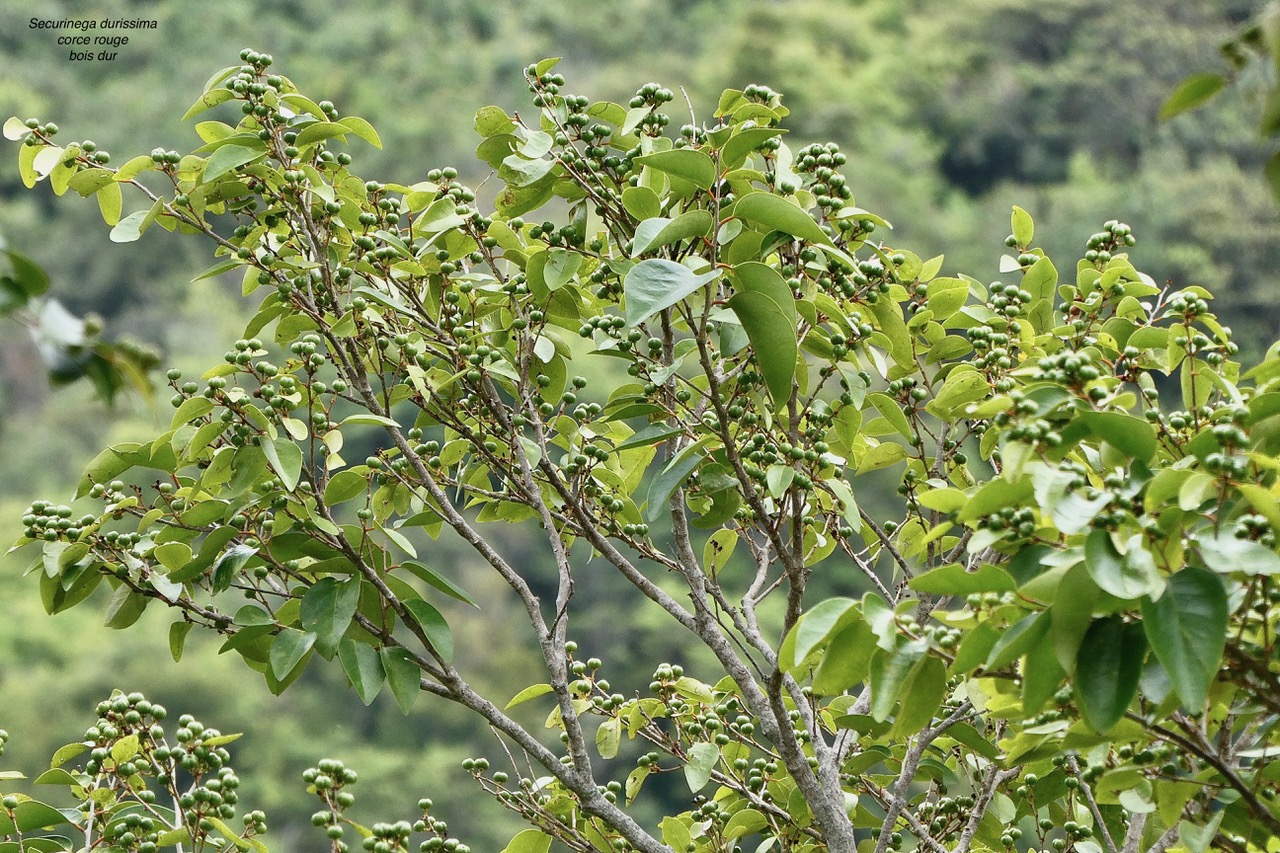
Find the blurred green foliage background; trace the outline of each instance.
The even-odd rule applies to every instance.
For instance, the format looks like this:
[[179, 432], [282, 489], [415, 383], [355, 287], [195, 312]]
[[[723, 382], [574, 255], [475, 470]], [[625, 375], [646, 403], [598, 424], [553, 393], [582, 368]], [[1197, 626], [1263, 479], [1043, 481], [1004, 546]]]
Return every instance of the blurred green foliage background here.
[[[58, 121], [67, 140], [91, 138], [119, 162], [157, 146], [190, 150], [195, 135], [178, 120], [211, 73], [233, 62], [242, 46], [267, 51], [304, 92], [375, 123], [385, 149], [352, 148], [364, 176], [412, 184], [433, 167], [455, 165], [472, 185], [486, 180], [470, 119], [485, 104], [532, 113], [519, 70], [530, 61], [559, 54], [569, 91], [622, 102], [648, 80], [685, 89], [699, 121], [709, 117], [720, 89], [760, 82], [786, 94], [792, 145], [836, 140], [849, 155], [855, 200], [898, 226], [884, 238], [927, 257], [946, 252], [945, 270], [994, 277], [1013, 202], [1033, 212], [1044, 247], [1062, 268], [1106, 218], [1126, 220], [1138, 235], [1137, 264], [1160, 280], [1209, 286], [1249, 357], [1280, 336], [1280, 221], [1260, 169], [1268, 154], [1254, 126], [1265, 81], [1245, 78], [1205, 109], [1158, 125], [1157, 109], [1183, 76], [1219, 64], [1216, 48], [1258, 9], [1255, 2], [939, 0], [390, 0], [374, 5], [321, 1], [101, 0], [88, 10], [73, 2], [42, 2], [38, 17], [156, 18], [157, 30], [132, 30], [112, 63], [69, 62], [53, 31], [29, 29], [32, 3], [0, 0], [0, 114]], [[227, 731], [248, 732], [236, 746], [246, 808], [267, 808], [277, 850], [315, 849], [299, 772], [323, 754], [341, 758], [363, 773], [357, 792], [369, 820], [399, 818], [425, 795], [475, 849], [498, 849], [511, 820], [470, 785], [457, 763], [467, 755], [495, 751], [491, 737], [444, 703], [425, 700], [405, 719], [386, 696], [364, 709], [333, 670], [313, 666], [300, 685], [278, 700], [212, 640], [194, 640], [181, 665], [167, 659], [164, 615], [150, 612], [134, 631], [111, 633], [80, 610], [49, 619], [14, 561], [0, 563], [0, 725], [14, 735], [4, 764], [35, 776], [56, 746], [77, 738], [112, 687], [134, 690]], [[113, 331], [158, 344], [168, 364], [199, 374], [240, 334], [248, 311], [235, 282], [189, 282], [211, 263], [207, 246], [154, 229], [137, 245], [112, 245], [93, 201], [23, 189], [8, 145], [0, 175], [0, 234], [49, 270], [55, 295], [77, 312], [98, 312]], [[17, 537], [22, 511], [34, 497], [67, 500], [85, 462], [105, 444], [160, 432], [169, 419], [164, 393], [155, 409], [133, 399], [110, 413], [83, 388], [49, 393], [33, 346], [16, 324], [0, 322], [0, 547]], [[533, 659], [521, 644], [520, 613], [458, 545], [442, 540], [426, 554], [486, 605], [481, 616], [452, 619], [465, 667], [490, 694], [504, 700], [529, 682]], [[642, 690], [658, 661], [691, 663], [663, 621], [631, 606], [609, 574], [587, 572], [578, 592], [596, 603], [594, 623], [573, 631], [585, 651], [603, 658], [615, 690]], [[514, 552], [526, 533], [515, 528], [498, 534]], [[529, 571], [538, 573], [538, 549], [529, 547]]]

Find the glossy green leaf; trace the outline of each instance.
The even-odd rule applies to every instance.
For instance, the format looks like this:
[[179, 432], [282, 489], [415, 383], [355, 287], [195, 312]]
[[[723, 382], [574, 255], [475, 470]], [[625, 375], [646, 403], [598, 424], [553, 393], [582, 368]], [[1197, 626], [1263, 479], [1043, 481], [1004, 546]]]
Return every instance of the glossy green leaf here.
[[792, 630], [795, 634], [793, 650], [790, 660], [779, 661], [783, 668], [789, 671], [800, 665], [813, 652], [829, 640], [838, 627], [842, 627], [858, 619], [857, 602], [854, 598], [829, 598], [818, 603], [802, 616]]
[[1094, 434], [1127, 455], [1144, 462], [1150, 461], [1155, 454], [1157, 447], [1157, 439], [1154, 427], [1145, 420], [1118, 412], [1085, 412], [1078, 416], [1080, 421], [1089, 427]]
[[431, 604], [419, 598], [402, 601], [405, 607], [419, 625], [435, 653], [447, 663], [452, 661], [454, 650], [452, 633], [443, 615]]
[[974, 571], [968, 571], [962, 564], [951, 564], [926, 572], [911, 579], [908, 586], [919, 592], [937, 595], [958, 596], [984, 592], [1011, 592], [1017, 589], [1013, 579], [1004, 568], [986, 562]]
[[1181, 702], [1193, 713], [1198, 713], [1204, 706], [1210, 686], [1220, 667], [1225, 646], [1230, 610], [1225, 589], [1220, 576], [1203, 569], [1188, 567], [1172, 575], [1164, 592], [1157, 600], [1144, 599], [1142, 603], [1143, 627], [1152, 650], [1166, 671]]
[[1116, 726], [1136, 694], [1147, 648], [1142, 626], [1135, 623], [1127, 623], [1119, 616], [1110, 616], [1095, 621], [1087, 631], [1079, 648], [1075, 673], [1075, 696], [1085, 722], [1097, 732], [1107, 732]]
[[386, 678], [396, 702], [404, 714], [409, 714], [420, 693], [420, 669], [406, 650], [394, 647], [384, 647], [379, 650], [379, 655]]
[[900, 694], [915, 666], [927, 652], [927, 643], [922, 640], [897, 643], [890, 652], [879, 647], [871, 657], [869, 671], [871, 695], [871, 715], [877, 721], [883, 722], [888, 718], [899, 698]]
[[340, 583], [332, 577], [323, 577], [316, 581], [302, 598], [299, 617], [303, 630], [314, 633], [316, 650], [324, 658], [331, 659], [337, 650], [339, 643], [354, 617], [360, 599], [361, 589], [359, 578], [355, 577]]
[[479, 604], [454, 582], [422, 563], [410, 560], [401, 564], [401, 568], [411, 573], [431, 586], [449, 596], [479, 609]]
[[771, 397], [777, 405], [783, 405], [790, 399], [796, 371], [796, 360], [798, 352], [794, 313], [788, 315], [778, 303], [764, 294], [755, 292], [738, 292], [729, 301], [729, 305], [739, 319], [753, 347]]
[[272, 641], [269, 656], [271, 671], [277, 680], [283, 681], [299, 664], [315, 644], [317, 637], [315, 633], [291, 628], [283, 628]]
[[631, 253], [632, 257], [638, 257], [648, 251], [684, 241], [707, 236], [714, 226], [714, 220], [710, 213], [701, 209], [694, 209], [684, 213], [674, 219], [656, 217], [644, 220], [636, 226]]
[[660, 311], [670, 308], [695, 293], [720, 275], [720, 270], [713, 270], [697, 275], [686, 266], [672, 261], [657, 259], [646, 259], [633, 266], [624, 276], [625, 315], [628, 325], [634, 327]]
[[365, 644], [351, 640], [344, 640], [339, 643], [338, 654], [343, 669], [363, 703], [367, 706], [376, 698], [386, 678], [378, 650]]

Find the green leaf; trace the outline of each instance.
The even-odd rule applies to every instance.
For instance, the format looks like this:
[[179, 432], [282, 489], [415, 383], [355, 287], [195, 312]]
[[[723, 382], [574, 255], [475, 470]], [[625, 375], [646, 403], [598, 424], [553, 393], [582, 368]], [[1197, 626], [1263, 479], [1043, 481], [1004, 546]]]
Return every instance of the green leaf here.
[[705, 153], [689, 148], [682, 148], [645, 155], [635, 159], [636, 163], [691, 182], [703, 190], [709, 189], [716, 180], [716, 169], [713, 160]]
[[419, 625], [435, 653], [447, 663], [452, 661], [454, 650], [453, 638], [447, 622], [441, 613], [429, 603], [419, 598], [402, 601], [405, 607]]
[[122, 192], [118, 183], [111, 182], [105, 185], [95, 193], [104, 222], [110, 227], [119, 224], [122, 207]]
[[662, 217], [649, 218], [638, 224], [635, 230], [631, 252], [632, 257], [638, 257], [647, 251], [691, 239], [708, 236], [714, 226], [714, 220], [710, 213], [701, 209], [687, 211], [674, 219]]
[[716, 744], [707, 742], [697, 742], [690, 748], [687, 761], [684, 767], [684, 775], [692, 793], [696, 793], [706, 786], [710, 779], [712, 772], [720, 757], [720, 749]]
[[303, 455], [300, 447], [288, 438], [281, 437], [273, 440], [264, 440], [261, 445], [262, 451], [273, 471], [279, 476], [286, 491], [292, 491], [296, 488], [301, 472], [303, 461]]
[[1220, 666], [1225, 645], [1230, 608], [1222, 581], [1216, 574], [1200, 568], [1188, 567], [1172, 575], [1163, 594], [1156, 600], [1144, 599], [1142, 603], [1143, 625], [1150, 646], [1167, 673], [1180, 700], [1192, 713], [1198, 713], [1204, 708], [1209, 688]]
[[813, 678], [813, 690], [821, 695], [837, 695], [867, 679], [869, 672], [869, 663], [876, 646], [877, 638], [869, 625], [863, 620], [859, 620], [846, 627], [838, 630], [828, 643]]
[[401, 564], [401, 568], [407, 570], [426, 583], [449, 596], [479, 609], [479, 605], [464, 590], [449, 579], [424, 564], [414, 561], [407, 561]]
[[1119, 615], [1113, 615], [1094, 622], [1084, 636], [1078, 653], [1075, 675], [1075, 695], [1083, 718], [1090, 727], [1101, 733], [1111, 730], [1121, 719], [1136, 694], [1147, 648], [1141, 624], [1125, 623]]
[[212, 570], [211, 586], [214, 593], [222, 592], [228, 589], [235, 576], [240, 570], [257, 552], [256, 548], [243, 544], [236, 544], [230, 548], [219, 557]]
[[658, 312], [671, 307], [693, 294], [720, 275], [719, 269], [696, 275], [686, 266], [672, 261], [656, 259], [648, 259], [639, 262], [626, 273], [623, 283], [625, 299], [625, 315], [628, 325], [634, 327]]
[[506, 710], [537, 697], [544, 695], [553, 691], [552, 685], [545, 683], [528, 686], [518, 692], [507, 704], [503, 710]]
[[537, 829], [526, 829], [516, 834], [500, 853], [548, 853], [552, 842], [552, 837]]
[[16, 141], [25, 138], [31, 131], [26, 125], [24, 120], [16, 116], [12, 116], [5, 121], [3, 125], [2, 132], [4, 138], [11, 141]]
[[1228, 83], [1227, 78], [1220, 74], [1210, 73], [1198, 73], [1186, 77], [1169, 96], [1161, 107], [1158, 118], [1163, 121], [1200, 106], [1217, 94]]
[[329, 506], [335, 506], [367, 492], [369, 485], [367, 477], [363, 472], [354, 470], [342, 470], [332, 476], [326, 485], [324, 492], [324, 503]]
[[947, 692], [947, 683], [946, 665], [936, 657], [926, 656], [915, 667], [908, 683], [903, 690], [900, 710], [896, 717], [890, 736], [896, 738], [908, 737], [924, 728], [934, 716]]
[[909, 586], [916, 591], [936, 595], [959, 596], [985, 592], [1013, 592], [1017, 587], [1012, 577], [1004, 568], [987, 562], [971, 573], [962, 564], [950, 564], [917, 576], [909, 581]]
[[794, 311], [789, 316], [779, 304], [761, 293], [739, 292], [729, 300], [730, 307], [738, 317], [755, 351], [770, 394], [775, 404], [784, 406], [791, 397], [796, 370], [796, 360], [798, 352]]
[[112, 242], [124, 243], [137, 241], [142, 235], [144, 228], [144, 223], [148, 220], [150, 213], [149, 209], [132, 213], [118, 221], [109, 234], [109, 238]]
[[213, 152], [206, 162], [202, 175], [202, 181], [207, 182], [212, 181], [228, 172], [266, 156], [265, 146], [248, 146], [236, 144], [224, 144]]
[[140, 618], [150, 599], [132, 591], [130, 587], [122, 585], [114, 591], [107, 603], [104, 621], [106, 627], [117, 630], [121, 630], [131, 626]]
[[1251, 540], [1235, 538], [1231, 532], [1226, 531], [1216, 534], [1202, 534], [1194, 537], [1205, 565], [1211, 570], [1224, 574], [1239, 572], [1252, 576], [1280, 574], [1280, 557], [1269, 548]]
[[621, 717], [614, 717], [601, 723], [596, 734], [596, 743], [600, 756], [605, 759], [611, 759], [617, 757], [621, 734]]
[[316, 650], [324, 659], [332, 659], [340, 641], [353, 619], [359, 603], [361, 587], [359, 578], [355, 577], [340, 583], [332, 577], [323, 577], [315, 582], [302, 598], [299, 614], [300, 623], [303, 630], [314, 633]]
[[359, 137], [379, 150], [383, 147], [379, 136], [375, 129], [367, 120], [357, 116], [348, 116], [339, 120], [339, 124], [344, 126]]
[[317, 635], [309, 631], [302, 631], [291, 628], [284, 628], [272, 641], [269, 656], [271, 672], [277, 680], [282, 681], [294, 670], [312, 648], [317, 640]]
[[185, 121], [235, 97], [235, 93], [222, 87], [205, 92], [182, 116], [182, 121]]
[[987, 396], [991, 390], [987, 378], [977, 370], [965, 365], [951, 371], [935, 397], [925, 405], [930, 413], [945, 419], [951, 419], [963, 413], [969, 405]]
[[1011, 231], [1018, 245], [1024, 247], [1030, 246], [1033, 240], [1034, 232], [1034, 222], [1029, 213], [1022, 208], [1015, 205], [1012, 210], [1011, 223]]
[[927, 642], [920, 640], [896, 644], [890, 651], [878, 647], [871, 658], [869, 672], [871, 695], [871, 715], [878, 722], [883, 722], [888, 718], [898, 700], [900, 694], [915, 666], [927, 652]]
[[501, 107], [495, 106], [486, 106], [477, 111], [474, 118], [473, 128], [477, 133], [486, 138], [511, 133], [517, 128], [515, 124]]
[[416, 663], [405, 649], [391, 647], [385, 647], [379, 650], [382, 666], [396, 702], [405, 715], [409, 713], [420, 693], [420, 672]]
[[644, 517], [648, 523], [652, 523], [658, 519], [667, 508], [667, 502], [673, 492], [682, 485], [688, 476], [704, 459], [700, 444], [693, 444], [686, 447], [663, 468], [651, 483], [647, 494]]
[[1085, 541], [1085, 564], [1091, 576], [1102, 590], [1122, 599], [1136, 599], [1147, 595], [1156, 596], [1160, 594], [1165, 585], [1150, 553], [1145, 547], [1142, 534], [1136, 534], [1127, 541], [1127, 552], [1123, 556], [1118, 552], [1108, 531], [1104, 529], [1094, 529]]
[[770, 229], [784, 232], [812, 243], [830, 245], [830, 240], [817, 223], [806, 211], [784, 198], [764, 192], [752, 192], [738, 200], [733, 208], [733, 215], [738, 218], [758, 223]]
[[344, 640], [339, 643], [338, 654], [343, 669], [364, 705], [370, 705], [378, 694], [385, 680], [385, 673], [377, 650], [370, 646], [353, 640]]
[[175, 662], [179, 662], [183, 654], [186, 638], [194, 626], [194, 622], [180, 621], [170, 625], [168, 636], [171, 655]]
[[1087, 426], [1092, 433], [1123, 453], [1144, 462], [1149, 462], [1155, 454], [1157, 447], [1157, 437], [1154, 427], [1145, 420], [1117, 412], [1085, 412], [1078, 416], [1079, 420]]
[[785, 670], [790, 671], [803, 662], [811, 653], [829, 640], [838, 627], [849, 623], [844, 617], [851, 612], [857, 617], [857, 601], [852, 598], [826, 598], [800, 617], [794, 628], [794, 650], [790, 660], [783, 660], [779, 662]]
[[33, 800], [26, 800], [18, 803], [12, 811], [12, 816], [0, 810], [0, 837], [12, 835], [16, 832], [28, 833], [70, 823], [67, 817], [57, 810], [46, 804]]

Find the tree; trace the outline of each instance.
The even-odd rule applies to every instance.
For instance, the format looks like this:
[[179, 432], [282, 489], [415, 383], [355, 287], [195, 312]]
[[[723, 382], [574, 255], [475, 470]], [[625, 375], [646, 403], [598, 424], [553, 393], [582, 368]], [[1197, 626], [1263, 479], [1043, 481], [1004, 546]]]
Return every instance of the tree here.
[[[260, 310], [222, 363], [194, 382], [172, 372], [172, 427], [153, 441], [108, 447], [89, 467], [71, 506], [37, 501], [23, 519], [44, 603], [53, 614], [108, 588], [107, 624], [126, 629], [152, 601], [174, 610], [172, 654], [195, 626], [215, 632], [279, 693], [309, 665], [338, 665], [366, 703], [386, 686], [406, 712], [423, 692], [483, 717], [502, 743], [503, 771], [481, 757], [463, 765], [483, 788], [531, 824], [507, 849], [766, 851], [1049, 849], [1082, 851], [1261, 850], [1276, 834], [1276, 551], [1280, 346], [1246, 371], [1202, 288], [1161, 288], [1130, 263], [1131, 228], [1108, 221], [1067, 277], [1037, 248], [1031, 215], [1015, 207], [999, 282], [940, 275], [943, 263], [880, 241], [889, 224], [855, 204], [836, 144], [786, 145], [782, 96], [760, 85], [724, 92], [711, 116], [666, 136], [672, 91], [647, 83], [626, 106], [567, 94], [551, 59], [525, 69], [537, 113], [531, 122], [489, 106], [476, 113], [480, 156], [503, 182], [489, 216], [449, 167], [404, 186], [356, 178], [344, 140], [380, 141], [368, 122], [303, 95], [252, 50], [213, 77], [187, 116], [239, 104], [240, 123], [198, 122], [202, 146], [188, 154], [158, 149], [113, 169], [82, 145], [57, 146], [41, 122], [12, 119], [23, 177], [98, 195], [118, 241], [138, 240], [151, 225], [210, 238], [220, 259], [205, 276], [238, 271]], [[236, 811], [218, 777], [223, 737], [183, 722], [182, 749], [161, 745], [143, 697], [108, 699], [84, 743], [54, 758], [84, 809], [71, 817], [8, 800], [9, 821], [28, 830], [65, 823], [113, 848], [260, 846], [258, 814], [239, 835], [221, 822]], [[418, 557], [444, 534], [463, 540], [519, 599], [545, 672], [510, 701], [474, 690], [445, 618], [451, 603], [474, 604], [462, 580]], [[605, 663], [571, 640], [582, 573], [615, 571], [697, 645], [706, 670], [661, 662], [649, 685], [610, 685]], [[418, 822], [358, 828], [372, 851], [404, 850], [417, 830], [424, 850], [465, 848], [425, 812]], [[334, 851], [346, 850], [346, 769], [332, 762], [309, 774]], [[694, 805], [645, 827], [628, 810], [650, 778], [683, 776]], [[545, 577], [502, 543], [510, 523], [536, 527], [555, 568]], [[869, 509], [886, 475], [898, 482], [893, 512]], [[145, 195], [146, 207], [121, 217], [121, 188]], [[170, 789], [177, 814], [157, 806], [151, 788]], [[363, 461], [342, 458], [358, 441], [373, 449]], [[132, 831], [147, 810], [151, 835]]]

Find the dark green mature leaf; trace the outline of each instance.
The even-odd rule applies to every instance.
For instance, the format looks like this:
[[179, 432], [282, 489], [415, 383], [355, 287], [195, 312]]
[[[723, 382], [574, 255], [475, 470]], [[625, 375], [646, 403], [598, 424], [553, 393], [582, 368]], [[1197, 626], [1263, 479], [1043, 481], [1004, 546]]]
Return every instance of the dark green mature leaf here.
[[655, 476], [648, 490], [645, 508], [645, 519], [650, 523], [656, 521], [667, 508], [667, 501], [674, 492], [705, 457], [698, 443], [686, 447]]
[[424, 564], [416, 561], [406, 561], [400, 566], [433, 587], [456, 599], [479, 609], [479, 604], [460, 587], [452, 581]]
[[1163, 104], [1159, 112], [1159, 119], [1163, 121], [1195, 108], [1206, 102], [1219, 92], [1228, 83], [1227, 78], [1220, 74], [1210, 73], [1197, 73], [1185, 78]]
[[821, 695], [836, 695], [866, 680], [868, 676], [870, 659], [876, 647], [876, 636], [865, 621], [859, 620], [846, 627], [838, 630], [830, 640], [814, 675], [813, 689]]
[[261, 445], [263, 453], [274, 472], [279, 476], [286, 491], [293, 491], [296, 487], [300, 476], [303, 463], [302, 449], [290, 439], [285, 437], [281, 437], [270, 441], [264, 440]]
[[788, 132], [781, 128], [775, 128], [756, 127], [741, 129], [726, 142], [721, 150], [721, 161], [723, 166], [731, 168], [736, 166], [751, 152], [767, 141], [779, 135]]
[[353, 640], [342, 640], [338, 648], [338, 655], [344, 671], [363, 703], [367, 706], [376, 698], [386, 678], [381, 659], [377, 650], [370, 646]]
[[1145, 420], [1118, 412], [1085, 412], [1078, 416], [1079, 420], [1090, 428], [1093, 434], [1127, 455], [1144, 462], [1149, 462], [1155, 454], [1157, 447], [1157, 437], [1154, 427]]
[[133, 591], [130, 587], [123, 585], [116, 589], [108, 601], [104, 621], [106, 627], [118, 630], [130, 627], [140, 618], [148, 603], [149, 599]]
[[629, 326], [636, 326], [658, 312], [671, 307], [693, 294], [720, 275], [720, 270], [713, 270], [697, 275], [686, 266], [672, 261], [656, 259], [647, 259], [636, 264], [625, 275], [623, 285], [625, 300], [625, 316]]
[[1204, 569], [1188, 567], [1172, 575], [1163, 594], [1156, 600], [1144, 599], [1142, 603], [1143, 627], [1152, 649], [1166, 671], [1181, 702], [1193, 713], [1198, 713], [1204, 706], [1209, 688], [1220, 666], [1225, 645], [1230, 610], [1225, 589], [1219, 576]]
[[419, 625], [436, 654], [446, 662], [451, 662], [454, 654], [454, 645], [451, 631], [444, 617], [434, 606], [419, 597], [402, 602]]
[[709, 189], [716, 180], [715, 164], [708, 155], [700, 151], [688, 148], [683, 148], [649, 154], [636, 158], [636, 163], [691, 182], [703, 190]]
[[903, 689], [901, 705], [891, 732], [891, 737], [908, 737], [923, 729], [933, 717], [947, 693], [947, 683], [946, 665], [936, 657], [926, 656], [914, 669], [908, 682]]
[[771, 397], [776, 405], [784, 406], [791, 397], [796, 370], [798, 347], [796, 336], [794, 311], [789, 315], [774, 300], [762, 293], [754, 292], [738, 292], [729, 301], [729, 305], [738, 317], [752, 344]]
[[1075, 677], [1075, 695], [1085, 722], [1097, 732], [1107, 732], [1118, 723], [1136, 694], [1147, 648], [1142, 625], [1124, 622], [1119, 615], [1096, 620], [1085, 634], [1078, 653]]
[[283, 681], [299, 664], [315, 644], [317, 637], [314, 632], [297, 630], [292, 628], [283, 628], [272, 641], [269, 656], [271, 671], [277, 680]]
[[927, 642], [922, 640], [897, 643], [890, 652], [878, 647], [870, 662], [871, 714], [876, 721], [882, 722], [888, 718], [898, 700], [901, 691], [916, 665], [927, 652]]
[[420, 694], [420, 670], [408, 652], [403, 649], [394, 647], [383, 647], [379, 651], [382, 666], [396, 702], [405, 715], [409, 713]]
[[299, 616], [302, 628], [316, 635], [316, 651], [326, 659], [331, 659], [354, 616], [360, 599], [360, 581], [357, 576], [340, 583], [331, 577], [324, 577], [315, 582], [302, 598]]

